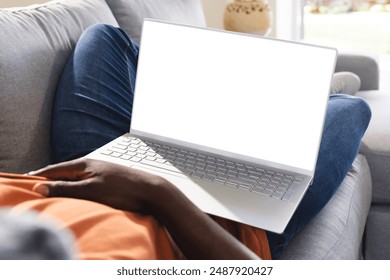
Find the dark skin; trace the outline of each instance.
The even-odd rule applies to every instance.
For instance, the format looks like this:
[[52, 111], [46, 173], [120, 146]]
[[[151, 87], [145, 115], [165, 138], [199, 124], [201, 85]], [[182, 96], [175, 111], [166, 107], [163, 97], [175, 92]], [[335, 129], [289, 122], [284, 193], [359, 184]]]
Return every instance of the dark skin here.
[[198, 208], [172, 184], [161, 177], [126, 167], [101, 161], [86, 159], [78, 159], [71, 161], [49, 166], [34, 172], [30, 172], [29, 175], [42, 176], [54, 181], [49, 183], [35, 186], [33, 190], [47, 197], [69, 197], [83, 199], [101, 203], [117, 209], [151, 215], [166, 227], [172, 237], [181, 250], [188, 259], [259, 259], [256, 255], [222, 228]]

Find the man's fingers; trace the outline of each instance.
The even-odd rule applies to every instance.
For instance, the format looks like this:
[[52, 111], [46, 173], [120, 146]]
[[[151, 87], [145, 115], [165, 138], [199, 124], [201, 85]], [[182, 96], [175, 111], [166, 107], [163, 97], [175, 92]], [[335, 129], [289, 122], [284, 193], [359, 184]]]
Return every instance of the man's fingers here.
[[91, 183], [89, 179], [81, 181], [74, 182], [68, 181], [59, 181], [48, 183], [38, 183], [33, 187], [33, 191], [34, 191], [44, 196], [49, 197], [67, 197], [87, 199], [92, 199], [85, 196], [86, 192], [86, 186]]
[[47, 197], [48, 195], [49, 197], [49, 187], [47, 185], [43, 184], [37, 184], [33, 187], [33, 191], [38, 193], [42, 195]]
[[74, 160], [57, 164], [51, 165], [35, 171], [29, 172], [28, 175], [45, 177], [49, 179], [56, 180], [79, 180], [85, 178], [85, 174], [83, 171], [85, 170], [86, 164], [85, 160], [78, 159]]

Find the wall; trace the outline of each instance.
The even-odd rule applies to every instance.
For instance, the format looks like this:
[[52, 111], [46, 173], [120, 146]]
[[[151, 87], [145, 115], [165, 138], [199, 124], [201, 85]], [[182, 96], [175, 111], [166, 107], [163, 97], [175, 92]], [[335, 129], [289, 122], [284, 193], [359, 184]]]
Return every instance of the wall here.
[[223, 17], [224, 9], [226, 5], [231, 0], [202, 0], [202, 3], [206, 18], [207, 24], [209, 27], [216, 28], [223, 28]]

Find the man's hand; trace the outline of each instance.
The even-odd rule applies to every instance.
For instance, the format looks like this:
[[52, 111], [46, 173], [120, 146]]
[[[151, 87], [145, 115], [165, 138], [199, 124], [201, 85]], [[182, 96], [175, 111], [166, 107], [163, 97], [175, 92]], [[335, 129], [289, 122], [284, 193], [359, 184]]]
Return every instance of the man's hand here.
[[54, 165], [29, 173], [29, 175], [42, 176], [55, 181], [35, 186], [33, 190], [49, 197], [59, 196], [85, 199], [105, 204], [118, 209], [152, 215], [166, 227], [170, 234], [187, 258], [194, 259], [253, 259], [258, 257], [213, 221], [210, 217], [201, 211], [173, 185], [163, 178], [130, 168], [101, 161], [82, 159], [72, 161]]
[[49, 197], [69, 197], [89, 200], [105, 204], [118, 209], [147, 214], [151, 214], [153, 208], [161, 193], [168, 188], [173, 188], [175, 187], [160, 177], [137, 170], [122, 166], [106, 162], [87, 159], [79, 159], [71, 161], [49, 166], [34, 172], [30, 172], [29, 175], [42, 176], [54, 181], [43, 184], [34, 187], [34, 191]]

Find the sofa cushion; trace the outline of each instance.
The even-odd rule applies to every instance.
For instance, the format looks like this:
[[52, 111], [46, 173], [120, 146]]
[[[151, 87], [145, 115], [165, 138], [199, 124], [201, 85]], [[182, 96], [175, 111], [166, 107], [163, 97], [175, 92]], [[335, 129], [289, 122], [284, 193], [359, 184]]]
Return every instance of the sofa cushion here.
[[367, 162], [364, 156], [358, 155], [353, 164], [351, 169], [337, 191], [332, 198], [324, 208], [291, 242], [282, 255], [281, 259], [357, 259], [361, 258], [360, 247], [367, 217], [370, 207], [372, 190], [370, 172]]
[[378, 57], [375, 55], [363, 53], [340, 52], [338, 56], [335, 72], [340, 72], [347, 71], [352, 72], [359, 76], [361, 81], [361, 85], [360, 90], [377, 90], [379, 87], [379, 68]]
[[198, 0], [121, 0], [107, 0], [107, 2], [110, 7], [120, 26], [135, 42], [139, 43], [140, 39], [142, 23], [144, 18], [150, 18], [171, 21], [180, 23], [200, 26], [204, 26], [206, 25], [201, 2]]
[[51, 162], [50, 147], [50, 125], [53, 96], [63, 67], [82, 31], [90, 25], [97, 22], [104, 22], [114, 25], [118, 25], [105, 0], [68, 0], [66, 1], [53, 1], [46, 4], [32, 6], [24, 8], [4, 9], [0, 10], [0, 102], [1, 106], [0, 119], [0, 170], [6, 172], [23, 172], [38, 168]]
[[373, 203], [390, 203], [390, 171], [390, 128], [389, 124], [390, 116], [390, 94], [379, 91], [361, 91], [356, 94], [365, 99], [370, 106], [372, 113], [371, 121], [363, 138], [363, 143], [361, 151], [366, 157], [370, 166], [373, 180]]
[[372, 204], [370, 212], [368, 216], [365, 235], [364, 242], [365, 246], [365, 253], [364, 258], [370, 260], [390, 260], [390, 242], [388, 242], [390, 229], [390, 206], [387, 204]]

